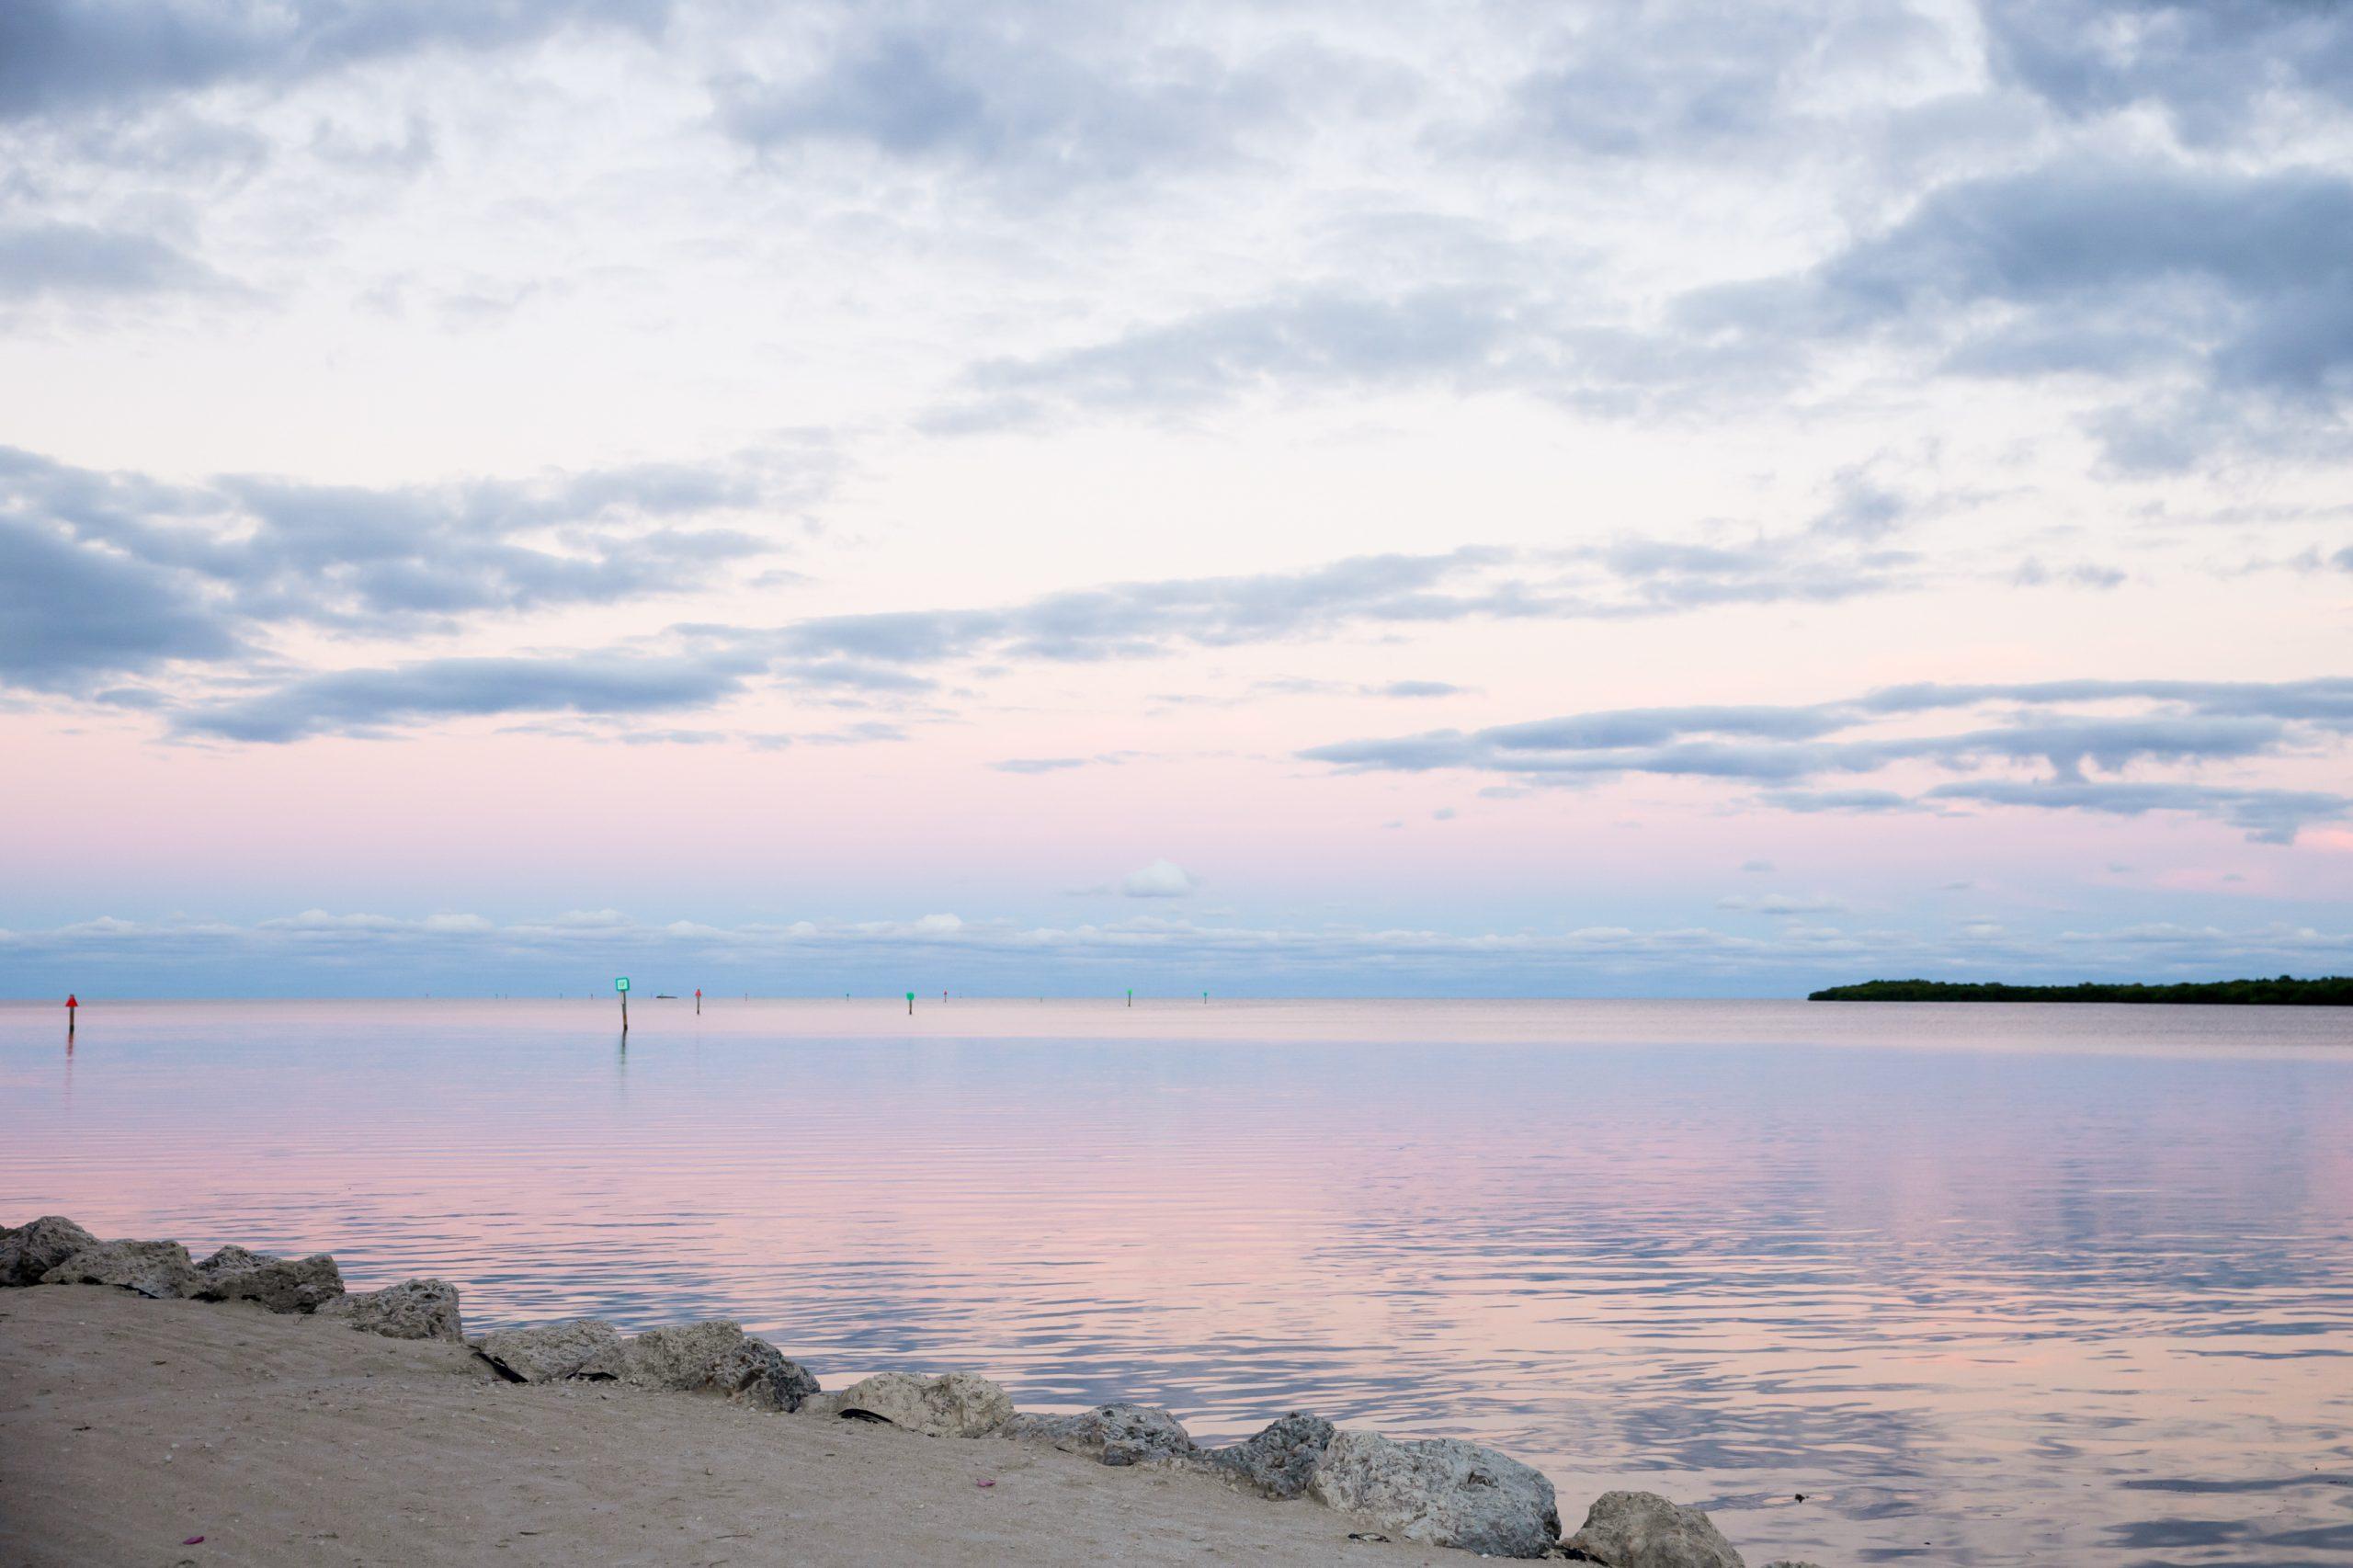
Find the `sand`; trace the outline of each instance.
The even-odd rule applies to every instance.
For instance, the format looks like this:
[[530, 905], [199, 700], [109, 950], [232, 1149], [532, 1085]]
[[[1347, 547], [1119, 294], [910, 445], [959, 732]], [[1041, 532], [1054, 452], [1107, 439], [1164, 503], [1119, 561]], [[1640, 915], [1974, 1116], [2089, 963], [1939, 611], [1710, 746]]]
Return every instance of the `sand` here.
[[1348, 1540], [1376, 1527], [1307, 1501], [1271, 1503], [1195, 1474], [1125, 1469], [1005, 1439], [932, 1439], [867, 1423], [763, 1414], [711, 1400], [592, 1382], [526, 1387], [499, 1381], [463, 1346], [389, 1340], [330, 1321], [272, 1314], [252, 1304], [149, 1300], [107, 1287], [51, 1286], [0, 1291], [0, 1564], [963, 1564], [1045, 1563], [1458, 1564], [1478, 1561], [1464, 1552]]

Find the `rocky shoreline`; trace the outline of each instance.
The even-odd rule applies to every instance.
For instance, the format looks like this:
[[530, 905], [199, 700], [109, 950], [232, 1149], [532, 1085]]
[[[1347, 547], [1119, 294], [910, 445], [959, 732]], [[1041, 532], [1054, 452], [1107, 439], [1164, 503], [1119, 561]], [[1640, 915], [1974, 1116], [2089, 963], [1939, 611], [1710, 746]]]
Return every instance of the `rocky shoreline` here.
[[[1319, 1504], [1372, 1524], [1351, 1537], [1468, 1551], [1492, 1557], [1568, 1559], [1619, 1568], [1745, 1568], [1745, 1561], [1701, 1511], [1645, 1492], [1610, 1491], [1593, 1500], [1577, 1529], [1563, 1533], [1552, 1483], [1535, 1470], [1492, 1449], [1453, 1438], [1394, 1438], [1291, 1412], [1242, 1443], [1203, 1449], [1165, 1409], [1114, 1403], [1074, 1414], [1021, 1413], [1003, 1388], [973, 1373], [881, 1373], [832, 1392], [810, 1370], [732, 1322], [710, 1321], [654, 1328], [631, 1336], [601, 1320], [575, 1319], [466, 1336], [457, 1286], [439, 1278], [413, 1278], [370, 1291], [349, 1291], [332, 1256], [286, 1258], [226, 1245], [199, 1262], [176, 1241], [102, 1241], [66, 1218], [51, 1215], [0, 1233], [0, 1286], [104, 1285], [153, 1299], [248, 1302], [272, 1312], [343, 1322], [358, 1333], [462, 1345], [498, 1381], [524, 1384], [609, 1384], [703, 1397], [767, 1415], [880, 1424], [938, 1440], [989, 1439], [1039, 1445], [1110, 1466], [1195, 1472], [1273, 1502]], [[1814, 1568], [1784, 1561], [1765, 1568]]]

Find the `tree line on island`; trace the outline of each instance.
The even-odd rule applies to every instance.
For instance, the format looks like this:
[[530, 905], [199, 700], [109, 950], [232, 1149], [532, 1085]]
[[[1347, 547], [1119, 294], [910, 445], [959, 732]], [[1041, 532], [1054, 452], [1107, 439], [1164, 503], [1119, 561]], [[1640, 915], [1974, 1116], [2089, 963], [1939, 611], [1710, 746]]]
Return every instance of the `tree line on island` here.
[[2018, 985], [1996, 983], [1952, 983], [1922, 979], [1880, 980], [1818, 990], [1809, 994], [1810, 1001], [2142, 1003], [2152, 1004], [2353, 1006], [2353, 975], [2301, 979], [2284, 975], [2273, 979], [2256, 978], [2161, 984], [2084, 983], [2074, 985]]

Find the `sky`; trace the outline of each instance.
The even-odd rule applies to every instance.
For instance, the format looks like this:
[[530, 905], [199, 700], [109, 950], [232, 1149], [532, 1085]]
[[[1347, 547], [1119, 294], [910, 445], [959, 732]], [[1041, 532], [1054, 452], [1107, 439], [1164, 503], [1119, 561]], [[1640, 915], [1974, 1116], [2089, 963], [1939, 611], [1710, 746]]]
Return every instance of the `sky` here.
[[752, 4], [747, 0], [14, 0], [0, 35], [0, 995], [581, 994], [629, 971], [642, 992], [1777, 996], [1870, 977], [2154, 980], [2353, 970], [2353, 8], [2292, 0], [1865, 4]]

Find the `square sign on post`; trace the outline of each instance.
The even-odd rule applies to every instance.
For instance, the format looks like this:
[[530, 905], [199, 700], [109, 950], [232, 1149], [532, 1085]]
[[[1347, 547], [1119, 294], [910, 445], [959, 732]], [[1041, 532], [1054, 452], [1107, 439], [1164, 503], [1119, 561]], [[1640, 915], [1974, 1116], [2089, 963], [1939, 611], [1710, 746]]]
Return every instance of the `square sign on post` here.
[[614, 983], [617, 992], [625, 994], [630, 990], [631, 984], [630, 980], [626, 977], [617, 977]]

